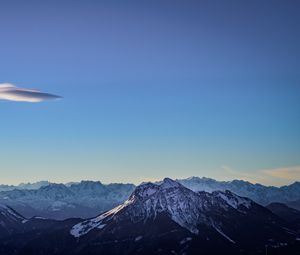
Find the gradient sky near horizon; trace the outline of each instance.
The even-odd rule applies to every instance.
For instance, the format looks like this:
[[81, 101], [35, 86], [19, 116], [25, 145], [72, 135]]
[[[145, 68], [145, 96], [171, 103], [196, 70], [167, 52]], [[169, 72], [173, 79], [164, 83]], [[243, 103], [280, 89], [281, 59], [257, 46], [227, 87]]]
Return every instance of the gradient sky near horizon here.
[[300, 179], [300, 2], [296, 1], [164, 1], [0, 1], [0, 83], [11, 83], [19, 87], [32, 88], [62, 96], [63, 100], [55, 102], [27, 103], [0, 101], [0, 183], [15, 184], [28, 181], [47, 180], [58, 182], [78, 181], [82, 179], [99, 180], [103, 182], [139, 182], [149, 180], [157, 180], [164, 177], [179, 178], [194, 176], [205, 176], [222, 180], [241, 179], [272, 185], [284, 185]]

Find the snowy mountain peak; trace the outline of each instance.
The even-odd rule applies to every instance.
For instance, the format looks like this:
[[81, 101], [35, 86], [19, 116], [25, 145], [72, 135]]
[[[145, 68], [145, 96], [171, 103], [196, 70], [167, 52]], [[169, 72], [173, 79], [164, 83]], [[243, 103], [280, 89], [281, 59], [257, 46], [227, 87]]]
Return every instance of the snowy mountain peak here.
[[[218, 217], [224, 213], [234, 209], [237, 214], [246, 212], [250, 208], [252, 201], [248, 199], [240, 197], [228, 191], [208, 193], [206, 192], [195, 192], [168, 178], [159, 184], [145, 183], [137, 187], [133, 193], [127, 201], [121, 205], [91, 220], [87, 220], [76, 225], [71, 229], [70, 233], [75, 237], [79, 237], [86, 234], [93, 229], [105, 229], [106, 225], [111, 224], [111, 221], [116, 222], [124, 220], [127, 222], [150, 222], [160, 217], [162, 214], [167, 216], [171, 220], [194, 234], [199, 234], [199, 225], [204, 225], [212, 227], [219, 232], [222, 232], [221, 228], [222, 224]], [[216, 217], [216, 211], [219, 215]], [[240, 206], [243, 206], [241, 210]]]
[[175, 181], [169, 178], [164, 178], [162, 184], [161, 182], [160, 186], [162, 189], [177, 188], [182, 186], [182, 185]]
[[252, 201], [251, 200], [247, 198], [241, 197], [227, 190], [225, 191], [215, 191], [211, 194], [218, 197], [225, 201], [227, 204], [236, 209], [240, 209], [241, 206], [248, 209], [251, 207], [252, 203]]
[[135, 190], [132, 195], [140, 198], [147, 198], [152, 195], [158, 192], [158, 191], [180, 188], [180, 187], [184, 188], [181, 184], [169, 178], [165, 178], [163, 181], [158, 184], [155, 184], [150, 182], [139, 185]]
[[144, 183], [138, 186], [135, 190], [131, 196], [131, 197], [136, 196], [134, 197], [146, 198], [152, 195], [157, 192], [159, 186], [155, 184], [148, 182], [149, 183]]

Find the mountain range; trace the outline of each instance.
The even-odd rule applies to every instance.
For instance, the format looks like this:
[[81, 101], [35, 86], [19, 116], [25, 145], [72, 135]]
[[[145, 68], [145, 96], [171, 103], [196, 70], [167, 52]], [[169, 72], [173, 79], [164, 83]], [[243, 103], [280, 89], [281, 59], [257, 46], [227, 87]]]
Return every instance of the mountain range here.
[[104, 185], [99, 182], [85, 181], [78, 183], [69, 185], [52, 183], [37, 189], [16, 189], [8, 191], [4, 191], [0, 192], [0, 204], [8, 205], [26, 217], [32, 217], [37, 215], [45, 218], [60, 219], [65, 219], [73, 217], [77, 217], [86, 218], [91, 217], [116, 206], [125, 201], [136, 187], [131, 184], [112, 184]]
[[38, 189], [43, 186], [46, 186], [50, 184], [50, 182], [46, 181], [38, 181], [40, 182], [30, 183], [21, 183], [18, 185], [10, 185], [0, 184], [0, 192], [3, 191], [8, 191], [16, 189], [22, 190], [31, 189]]
[[179, 182], [166, 178], [158, 183], [144, 183], [136, 187], [129, 197], [122, 203], [114, 208], [89, 219], [72, 218], [60, 221], [38, 217], [26, 218], [8, 206], [0, 205], [0, 253], [10, 255], [25, 255], [30, 254], [41, 255], [56, 254], [60, 255], [85, 254], [242, 254], [299, 254], [300, 244], [300, 229], [286, 217], [298, 219], [300, 212], [281, 204], [273, 204], [270, 209], [263, 206], [246, 197], [239, 196], [230, 191], [194, 191], [184, 186]]
[[[73, 217], [88, 218], [96, 216], [100, 213], [111, 209], [127, 200], [136, 187], [134, 184], [102, 184], [101, 182], [89, 181], [82, 181], [78, 183], [58, 184], [43, 181], [43, 182], [24, 184], [16, 186], [9, 186], [10, 190], [0, 191], [0, 203], [9, 206], [17, 211], [25, 217], [32, 217], [37, 215], [42, 217], [61, 220]], [[253, 184], [242, 180], [224, 181], [218, 181], [208, 178], [190, 177], [192, 178], [176, 180], [177, 182], [194, 191], [205, 191], [210, 193], [214, 191], [224, 191], [228, 190], [238, 195], [249, 198], [261, 205], [265, 206], [271, 203], [282, 203], [295, 209], [300, 209], [300, 183], [296, 182], [290, 185], [281, 187], [271, 187], [258, 184]]]
[[283, 186], [281, 187], [267, 186], [260, 184], [253, 184], [249, 182], [241, 180], [225, 181], [217, 181], [210, 178], [206, 178], [192, 177], [190, 178], [178, 180], [181, 184], [195, 191], [205, 191], [210, 192], [218, 190], [223, 190], [221, 191], [229, 190], [241, 196], [247, 197], [262, 205], [267, 205], [274, 202], [284, 203], [296, 209], [300, 209], [300, 182], [295, 182], [289, 185]]

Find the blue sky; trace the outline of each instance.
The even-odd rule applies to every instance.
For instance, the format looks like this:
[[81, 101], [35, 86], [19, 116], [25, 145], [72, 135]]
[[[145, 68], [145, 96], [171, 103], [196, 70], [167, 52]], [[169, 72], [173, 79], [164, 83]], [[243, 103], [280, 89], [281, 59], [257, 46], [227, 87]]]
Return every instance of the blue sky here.
[[290, 183], [300, 179], [300, 61], [299, 4], [295, 1], [225, 1], [148, 1], [32, 1], [3, 1], [1, 5], [0, 28], [0, 83], [12, 83], [19, 87], [31, 88], [63, 96], [63, 100], [53, 102], [27, 103], [0, 101], [0, 183], [15, 183], [45, 179], [58, 182], [77, 181], [83, 179], [100, 180], [104, 182], [140, 182], [146, 180], [156, 180], [167, 176], [171, 177], [206, 176], [224, 180], [235, 178], [275, 185]]

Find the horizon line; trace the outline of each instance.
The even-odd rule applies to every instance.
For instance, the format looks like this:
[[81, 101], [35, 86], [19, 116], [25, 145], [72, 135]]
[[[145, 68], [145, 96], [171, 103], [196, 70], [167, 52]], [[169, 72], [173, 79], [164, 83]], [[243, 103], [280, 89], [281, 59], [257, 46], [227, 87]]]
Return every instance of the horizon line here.
[[[207, 179], [213, 180], [219, 182], [225, 182], [229, 183], [235, 181], [240, 181], [252, 184], [253, 185], [261, 185], [267, 187], [275, 187], [279, 188], [292, 185], [300, 182], [299, 180], [292, 181], [291, 183], [282, 185], [270, 185], [257, 182], [252, 182], [248, 180], [242, 179], [222, 180], [204, 176], [200, 177], [201, 176], [188, 176], [190, 177], [182, 178], [175, 178], [165, 177], [161, 179], [151, 180], [146, 178], [144, 181], [138, 183], [132, 182], [112, 182], [106, 183], [108, 182], [102, 182], [101, 180], [97, 179], [82, 179], [78, 181], [71, 181], [63, 182], [57, 181], [43, 180], [39, 180], [31, 182], [21, 182], [17, 184], [14, 184], [0, 183], [0, 186], [16, 187], [24, 185], [32, 185], [43, 182], [47, 182], [50, 186], [52, 184], [60, 184], [67, 185], [78, 184], [82, 182], [99, 182], [99, 183], [104, 185], [117, 184], [131, 184], [137, 186], [147, 182], [155, 183], [160, 182], [165, 178], [169, 178], [176, 181], [192, 179], [192, 178]], [[44, 186], [48, 186], [48, 185], [44, 185]]]

